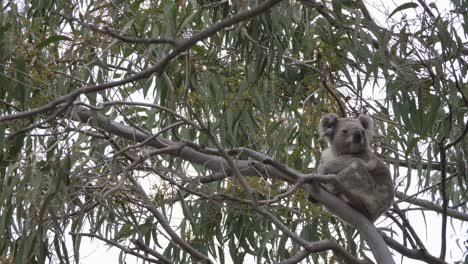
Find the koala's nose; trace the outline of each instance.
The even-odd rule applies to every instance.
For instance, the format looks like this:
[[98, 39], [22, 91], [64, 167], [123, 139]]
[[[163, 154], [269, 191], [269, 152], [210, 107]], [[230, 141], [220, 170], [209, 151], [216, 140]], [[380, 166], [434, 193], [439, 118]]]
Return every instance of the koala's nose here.
[[361, 143], [363, 135], [363, 131], [359, 128], [356, 127], [352, 129], [351, 132], [353, 143]]

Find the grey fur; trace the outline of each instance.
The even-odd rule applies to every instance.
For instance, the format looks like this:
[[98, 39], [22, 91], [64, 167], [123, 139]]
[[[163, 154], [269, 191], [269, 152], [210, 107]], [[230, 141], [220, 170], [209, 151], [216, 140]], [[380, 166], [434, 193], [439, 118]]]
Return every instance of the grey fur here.
[[394, 200], [394, 187], [390, 171], [386, 164], [373, 153], [369, 147], [369, 143], [374, 133], [373, 123], [371, 118], [366, 115], [362, 115], [357, 118], [340, 118], [335, 114], [326, 114], [320, 121], [319, 130], [320, 136], [328, 141], [329, 147], [322, 152], [321, 159], [321, 163], [318, 169], [318, 174], [336, 174], [338, 178], [342, 183], [345, 190], [338, 190], [335, 186], [327, 185], [324, 187], [338, 196], [366, 216], [369, 220], [373, 222], [380, 216], [389, 209]]

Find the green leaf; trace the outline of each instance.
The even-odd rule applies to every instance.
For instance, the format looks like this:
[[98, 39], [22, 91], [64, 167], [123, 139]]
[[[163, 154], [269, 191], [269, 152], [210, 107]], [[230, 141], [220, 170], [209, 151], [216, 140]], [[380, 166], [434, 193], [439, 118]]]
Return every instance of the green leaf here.
[[400, 11], [411, 8], [415, 8], [419, 6], [417, 4], [412, 2], [408, 2], [408, 3], [403, 4], [399, 6], [394, 10], [391, 12], [388, 18], [388, 19], [392, 17], [394, 14]]
[[39, 49], [40, 49], [49, 45], [56, 42], [63, 41], [71, 41], [73, 40], [68, 37], [63, 35], [54, 35], [47, 38], [36, 45], [36, 48]]
[[119, 240], [124, 239], [134, 234], [132, 233], [134, 232], [132, 226], [128, 224], [124, 224], [121, 228], [116, 236], [116, 239]]

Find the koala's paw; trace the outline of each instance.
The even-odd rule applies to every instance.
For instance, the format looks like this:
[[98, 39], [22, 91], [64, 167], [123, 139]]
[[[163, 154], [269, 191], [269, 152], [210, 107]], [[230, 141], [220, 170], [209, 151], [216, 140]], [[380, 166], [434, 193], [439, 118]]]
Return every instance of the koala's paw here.
[[371, 160], [365, 163], [365, 165], [368, 171], [372, 171], [377, 167], [378, 161], [377, 159], [371, 159]]

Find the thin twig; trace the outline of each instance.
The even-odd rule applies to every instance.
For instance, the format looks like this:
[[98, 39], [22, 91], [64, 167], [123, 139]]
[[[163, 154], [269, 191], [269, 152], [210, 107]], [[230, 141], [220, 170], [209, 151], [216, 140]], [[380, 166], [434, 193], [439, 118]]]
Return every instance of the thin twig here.
[[169, 147], [158, 149], [152, 151], [146, 155], [134, 160], [131, 164], [123, 169], [122, 174], [119, 181], [117, 185], [106, 191], [101, 197], [101, 200], [118, 190], [123, 187], [125, 181], [128, 177], [130, 171], [141, 163], [144, 162], [147, 157], [164, 154], [170, 153], [176, 150], [178, 150], [181, 148], [178, 146], [169, 146]]
[[450, 148], [458, 143], [463, 139], [464, 139], [468, 132], [468, 120], [465, 124], [463, 131], [460, 134], [460, 135], [451, 142], [445, 145], [445, 149], [446, 149]]
[[393, 209], [395, 213], [397, 213], [401, 220], [402, 220], [403, 224], [405, 227], [410, 233], [415, 242], [418, 244], [418, 247], [420, 250], [427, 251], [427, 250], [424, 244], [415, 231], [409, 221], [405, 215], [401, 210], [396, 203], [393, 205]]
[[[415, 205], [419, 206], [428, 210], [434, 211], [435, 212], [442, 213], [443, 209], [442, 206], [432, 202], [414, 197], [415, 196], [409, 196], [401, 192], [396, 191], [394, 195], [400, 199], [400, 200], [395, 203], [406, 202]], [[468, 214], [464, 213], [461, 212], [454, 209], [447, 209], [447, 215], [453, 218], [458, 219], [464, 221], [468, 221]]]
[[76, 22], [82, 26], [91, 30], [104, 34], [108, 35], [123, 42], [129, 43], [142, 44], [167, 44], [176, 45], [177, 42], [175, 40], [163, 38], [142, 38], [129, 36], [125, 36], [118, 33], [109, 29], [109, 28], [105, 26], [101, 28], [93, 24], [87, 23], [79, 19], [72, 16], [56, 12], [52, 12], [52, 14], [58, 15], [70, 21]]
[[148, 196], [137, 180], [131, 175], [128, 175], [128, 178], [133, 185], [134, 189], [140, 196], [143, 200], [144, 205], [153, 215], [157, 219], [159, 223], [171, 238], [173, 242], [177, 244], [184, 250], [195, 258], [199, 260], [203, 263], [213, 263], [208, 256], [202, 253], [196, 249], [183, 239], [174, 231], [165, 217], [159, 211], [153, 204], [152, 200]]
[[413, 249], [417, 249], [418, 248], [415, 242], [410, 234], [403, 224], [398, 221], [398, 218], [395, 216], [390, 212], [386, 212], [385, 215], [390, 218], [393, 222], [394, 223], [399, 227], [403, 234], [403, 242], [405, 247], [406, 245], [406, 241], [409, 241], [409, 243]]
[[35, 123], [32, 124], [26, 127], [20, 129], [11, 134], [7, 137], [6, 141], [9, 141], [19, 134], [32, 130], [54, 119], [69, 107], [69, 106], [74, 102], [70, 101], [60, 107], [56, 112], [46, 118], [42, 121]]
[[441, 183], [440, 188], [442, 199], [442, 219], [441, 236], [441, 240], [440, 259], [445, 259], [446, 253], [446, 243], [447, 221], [447, 215], [448, 205], [447, 188], [446, 184], [447, 180], [446, 169], [445, 171], [446, 165], [446, 149], [444, 145], [443, 141], [439, 144], [440, 152], [440, 161], [442, 166], [441, 173]]
[[71, 232], [70, 234], [73, 235], [90, 237], [98, 239], [103, 241], [111, 245], [120, 249], [124, 252], [128, 254], [133, 255], [147, 261], [154, 263], [160, 263], [160, 261], [156, 259], [150, 258], [144, 255], [138, 253], [128, 248], [123, 246], [117, 242], [103, 237], [95, 234], [87, 233], [75, 233]]
[[429, 14], [430, 17], [434, 19], [435, 17], [434, 13], [432, 11], [429, 7], [425, 2], [424, 0], [418, 0], [418, 1], [425, 11], [425, 12]]
[[166, 264], [173, 263], [173, 262], [163, 255], [151, 248], [145, 245], [141, 240], [135, 239], [130, 239], [131, 242], [139, 249], [151, 255], [152, 255], [160, 260], [161, 260], [162, 263]]
[[320, 63], [321, 81], [321, 82], [323, 86], [334, 100], [335, 100], [338, 106], [341, 118], [342, 117], [346, 117], [346, 110], [344, 103], [334, 90], [329, 86], [328, 81], [328, 77], [329, 71], [324, 61], [323, 61], [321, 53], [318, 53], [318, 58]]

